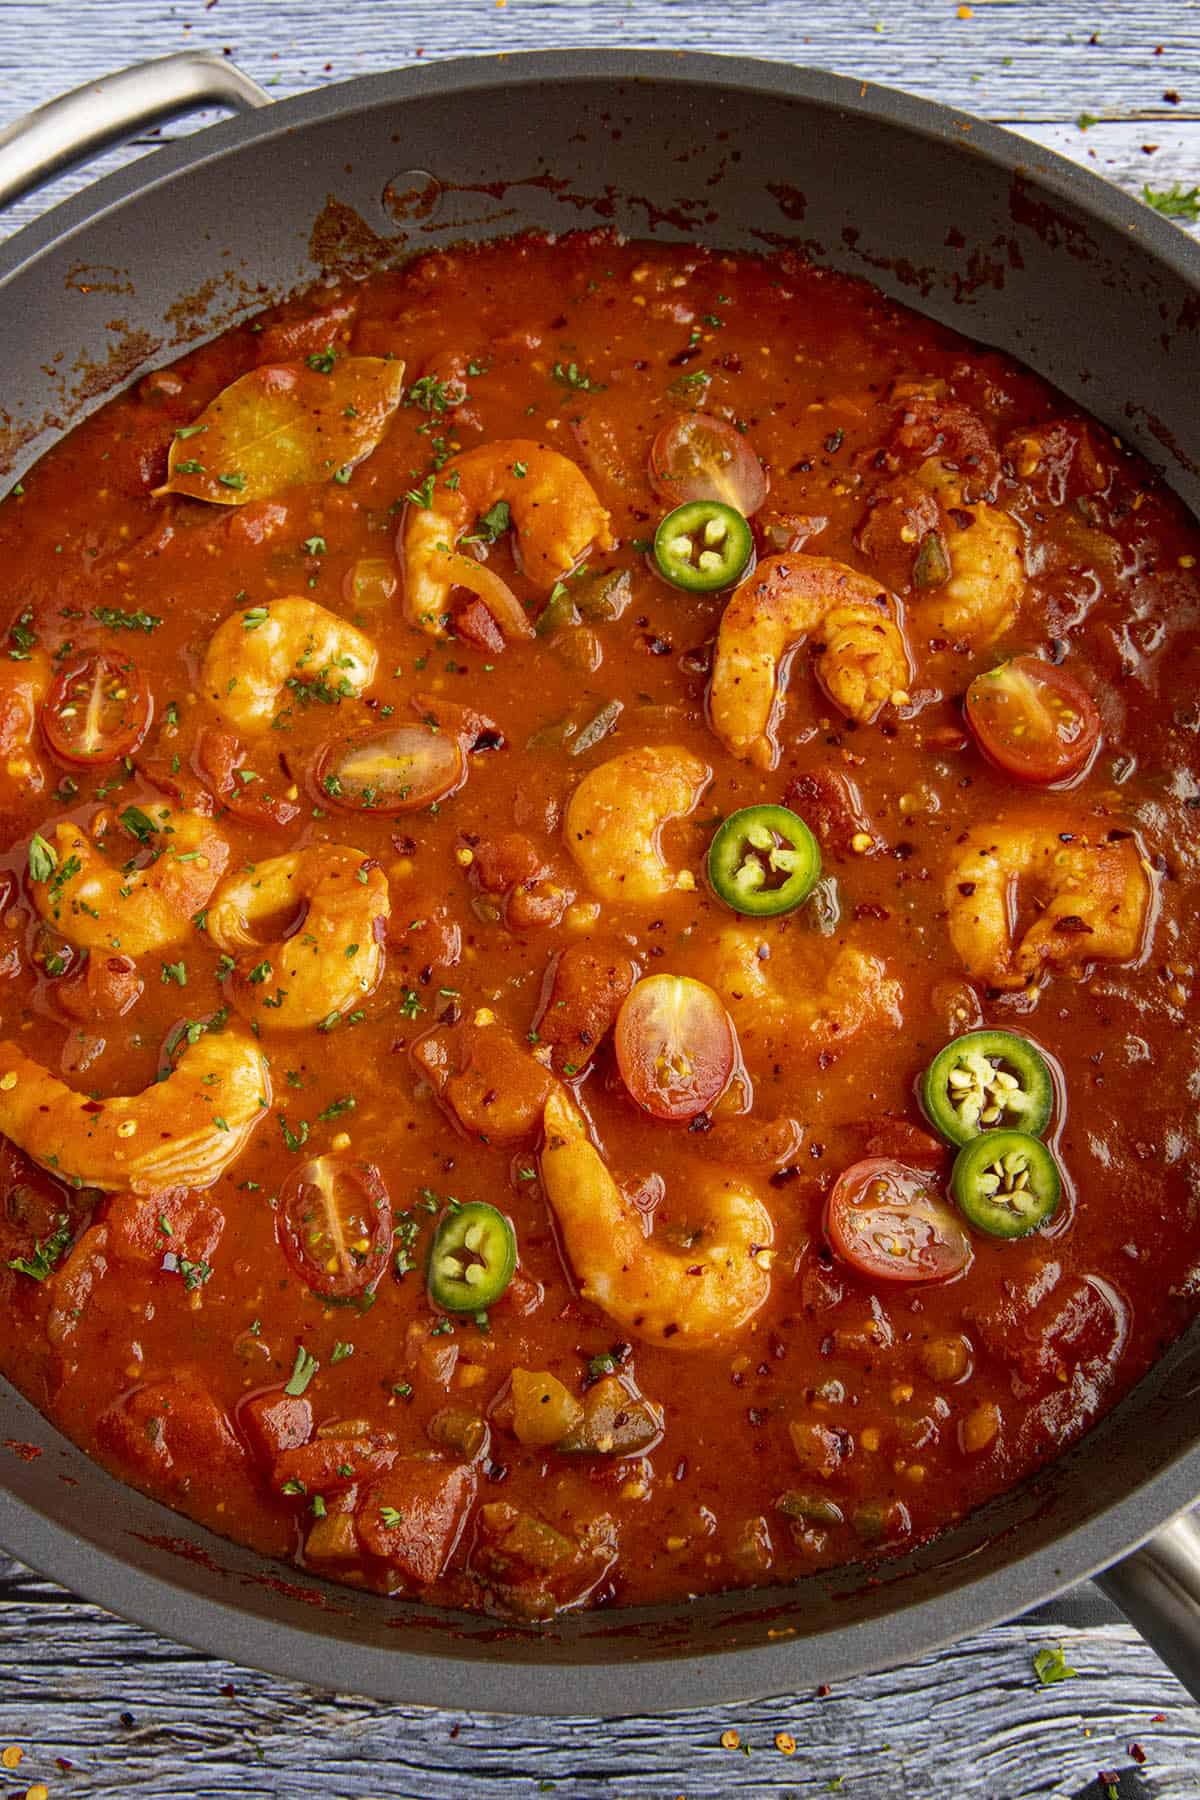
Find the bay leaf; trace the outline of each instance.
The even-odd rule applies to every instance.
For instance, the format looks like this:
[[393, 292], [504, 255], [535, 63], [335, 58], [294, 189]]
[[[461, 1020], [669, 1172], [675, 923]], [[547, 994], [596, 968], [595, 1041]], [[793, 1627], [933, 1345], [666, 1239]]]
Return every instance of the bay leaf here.
[[363, 356], [312, 358], [319, 366], [296, 363], [263, 365], [230, 383], [171, 443], [166, 484], [155, 492], [177, 494], [219, 505], [236, 506], [273, 497], [294, 486], [349, 479], [349, 472], [375, 449], [401, 399], [405, 364], [400, 360]]

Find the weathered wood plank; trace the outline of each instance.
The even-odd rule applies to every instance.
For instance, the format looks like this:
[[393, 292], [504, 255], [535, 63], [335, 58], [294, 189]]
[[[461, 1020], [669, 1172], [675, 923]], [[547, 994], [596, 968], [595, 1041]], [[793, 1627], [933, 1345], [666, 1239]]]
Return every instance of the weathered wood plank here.
[[[324, 0], [221, 0], [212, 7], [137, 0], [101, 7], [79, 7], [74, 0], [7, 0], [0, 17], [7, 112], [16, 94], [46, 94], [135, 58], [201, 44], [239, 56], [260, 79], [275, 80], [284, 91], [428, 57], [561, 45], [612, 44], [738, 52], [801, 61], [900, 86], [1006, 118], [1071, 119], [1081, 112], [1118, 115], [1200, 113], [1200, 16], [1188, 0], [1120, 0], [1086, 8], [1074, 0], [975, 0], [966, 19], [955, 0], [870, 0], [863, 6], [798, 5], [791, 0], [741, 0], [735, 10], [700, 0], [507, 0], [410, 0], [402, 9], [373, 0], [345, 9], [330, 8]], [[1162, 98], [1168, 90], [1180, 94], [1179, 106]]]
[[[16, 1570], [0, 1580], [0, 1644], [8, 1649], [0, 1679], [0, 1740], [25, 1746], [29, 1778], [53, 1776], [55, 1755], [85, 1770], [88, 1800], [123, 1800], [132, 1792], [159, 1797], [283, 1794], [290, 1800], [420, 1795], [423, 1800], [517, 1799], [549, 1790], [581, 1800], [608, 1795], [705, 1800], [827, 1793], [838, 1776], [848, 1800], [985, 1800], [1067, 1800], [1103, 1770], [1130, 1765], [1132, 1742], [1145, 1752], [1145, 1792], [1155, 1800], [1195, 1800], [1200, 1788], [1200, 1712], [1129, 1627], [1115, 1624], [1086, 1631], [1030, 1624], [982, 1633], [906, 1669], [863, 1679], [828, 1695], [773, 1699], [737, 1708], [620, 1721], [495, 1719], [465, 1711], [423, 1711], [316, 1693], [188, 1652], [64, 1596], [50, 1584]], [[1061, 1645], [1077, 1676], [1049, 1689], [1038, 1687], [1031, 1662], [1038, 1647]], [[750, 1753], [721, 1748], [721, 1732], [733, 1727]], [[774, 1747], [777, 1732], [790, 1732], [799, 1748], [790, 1758]], [[76, 1779], [51, 1793], [82, 1791]]]

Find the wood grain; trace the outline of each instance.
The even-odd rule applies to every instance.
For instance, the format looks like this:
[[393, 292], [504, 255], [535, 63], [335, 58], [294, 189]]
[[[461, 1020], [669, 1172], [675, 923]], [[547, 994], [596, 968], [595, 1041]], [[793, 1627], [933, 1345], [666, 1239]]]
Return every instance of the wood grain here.
[[[1200, 1790], [1200, 1713], [1127, 1625], [1081, 1630], [1032, 1624], [977, 1634], [937, 1657], [818, 1696], [771, 1699], [723, 1712], [700, 1711], [608, 1724], [590, 1717], [544, 1722], [392, 1707], [301, 1689], [176, 1647], [78, 1602], [14, 1566], [0, 1577], [0, 1644], [8, 1648], [0, 1684], [0, 1740], [25, 1745], [30, 1778], [55, 1778], [54, 1756], [67, 1757], [79, 1771], [54, 1782], [51, 1795], [180, 1797], [286, 1795], [288, 1800], [381, 1796], [434, 1800], [516, 1800], [550, 1791], [579, 1800], [626, 1796], [724, 1800], [842, 1793], [846, 1800], [967, 1800], [968, 1796], [1067, 1800], [1104, 1770], [1133, 1766], [1130, 1743], [1145, 1753], [1143, 1793], [1155, 1800], [1195, 1800]], [[1041, 1689], [1033, 1672], [1032, 1655], [1043, 1646], [1062, 1647], [1076, 1677]], [[789, 1732], [799, 1748], [791, 1757], [774, 1747], [778, 1732]], [[721, 1733], [738, 1731], [741, 1748], [722, 1749]]]
[[[1087, 1603], [1075, 1598], [902, 1670], [862, 1679], [825, 1697], [780, 1698], [734, 1709], [623, 1721], [494, 1719], [449, 1709], [425, 1712], [312, 1692], [180, 1648], [85, 1604], [0, 1557], [0, 1742], [23, 1745], [25, 1757], [0, 1794], [45, 1780], [52, 1795], [209, 1800], [266, 1796], [412, 1800], [514, 1800], [550, 1791], [573, 1800], [816, 1796], [834, 1791], [854, 1800], [1063, 1800], [1096, 1788], [1098, 1770], [1133, 1770], [1132, 1743], [1146, 1756], [1136, 1787], [1126, 1774], [1120, 1793], [1183, 1800], [1200, 1797], [1200, 1710], [1124, 1623], [1081, 1624]], [[1008, 124], [1130, 189], [1200, 183], [1200, 7], [1193, 1], [976, 0], [965, 20], [955, 0], [875, 0], [849, 7], [813, 0], [519, 0], [345, 0], [336, 8], [321, 0], [0, 0], [0, 124], [71, 86], [133, 61], [194, 45], [225, 51], [279, 96], [365, 72], [451, 55], [601, 43], [735, 51], [815, 65], [916, 91]], [[105, 155], [7, 212], [0, 236], [102, 173], [153, 149], [153, 137]], [[1060, 1644], [1077, 1676], [1042, 1689], [1032, 1671], [1035, 1650]], [[790, 1758], [773, 1744], [780, 1730], [797, 1740]], [[727, 1727], [740, 1732], [742, 1749], [720, 1747]]]

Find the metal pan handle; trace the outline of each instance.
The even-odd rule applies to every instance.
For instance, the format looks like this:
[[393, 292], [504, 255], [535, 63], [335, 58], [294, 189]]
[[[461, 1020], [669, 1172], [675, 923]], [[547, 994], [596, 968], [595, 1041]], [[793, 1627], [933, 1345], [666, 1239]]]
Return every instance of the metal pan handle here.
[[0, 207], [5, 205], [101, 149], [149, 125], [212, 105], [235, 111], [269, 104], [269, 96], [260, 86], [217, 53], [200, 51], [172, 54], [130, 67], [82, 86], [39, 107], [0, 130]]
[[1200, 1525], [1195, 1514], [1181, 1514], [1127, 1557], [1096, 1577], [1098, 1583], [1195, 1698], [1200, 1701]]

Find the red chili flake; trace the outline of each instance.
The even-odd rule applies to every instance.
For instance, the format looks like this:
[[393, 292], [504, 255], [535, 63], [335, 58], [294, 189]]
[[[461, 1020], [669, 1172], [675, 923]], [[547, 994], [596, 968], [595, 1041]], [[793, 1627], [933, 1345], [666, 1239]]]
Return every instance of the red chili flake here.
[[825, 1698], [830, 1696], [832, 1690], [829, 1684], [821, 1683], [816, 1690], [816, 1697], [821, 1698]]
[[1143, 1765], [1146, 1761], [1146, 1754], [1142, 1746], [1136, 1742], [1132, 1742], [1127, 1747], [1127, 1752], [1136, 1764]]
[[1174, 105], [1179, 105], [1181, 102], [1180, 94], [1174, 89], [1164, 91], [1162, 97], [1165, 102]]

